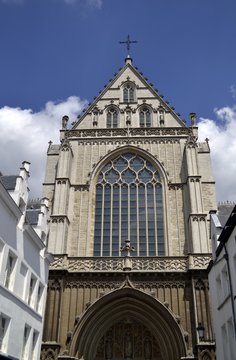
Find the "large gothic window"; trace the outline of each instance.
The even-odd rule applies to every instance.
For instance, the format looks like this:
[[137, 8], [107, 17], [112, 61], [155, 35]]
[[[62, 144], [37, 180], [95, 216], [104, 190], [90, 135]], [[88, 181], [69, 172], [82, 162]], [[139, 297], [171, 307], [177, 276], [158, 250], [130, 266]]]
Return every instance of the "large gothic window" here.
[[126, 102], [134, 102], [134, 89], [132, 85], [128, 84], [124, 87], [123, 92], [123, 101]]
[[151, 127], [151, 115], [150, 111], [147, 107], [143, 107], [140, 111], [140, 127]]
[[139, 155], [129, 152], [119, 156], [113, 160], [109, 161], [102, 169], [97, 177], [96, 192], [95, 228], [94, 243], [94, 256], [120, 256], [120, 248], [126, 239], [130, 240], [132, 245], [135, 249], [133, 255], [138, 256], [153, 256], [165, 254], [164, 245], [164, 232], [162, 187], [158, 171], [153, 164]]
[[110, 128], [117, 128], [118, 126], [118, 113], [116, 108], [114, 107], [110, 107], [107, 112], [107, 127]]

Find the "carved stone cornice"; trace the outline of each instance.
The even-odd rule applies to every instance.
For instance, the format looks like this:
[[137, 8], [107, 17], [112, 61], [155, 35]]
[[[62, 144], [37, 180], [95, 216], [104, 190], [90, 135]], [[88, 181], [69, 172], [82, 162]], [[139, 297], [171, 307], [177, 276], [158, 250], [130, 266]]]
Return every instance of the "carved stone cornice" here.
[[[65, 138], [74, 138], [78, 139], [85, 138], [91, 138], [116, 137], [124, 137], [128, 136], [127, 134], [127, 130], [123, 128], [112, 128], [110, 129], [81, 129], [69, 130], [65, 132]], [[134, 137], [147, 136], [159, 136], [163, 137], [168, 136], [188, 136], [191, 134], [192, 130], [186, 127], [170, 128], [164, 127], [162, 128], [130, 128], [130, 135]]]
[[189, 269], [197, 269], [195, 270], [202, 269], [206, 269], [208, 266], [212, 258], [213, 257], [209, 254], [195, 254], [193, 255], [189, 255], [188, 261], [188, 265]]
[[191, 132], [190, 135], [187, 140], [186, 145], [187, 148], [196, 148], [198, 147], [196, 139], [192, 134]]
[[[212, 257], [208, 254], [193, 254], [193, 255], [178, 257], [130, 257], [130, 265], [131, 269], [130, 272], [187, 272], [190, 268], [191, 270], [198, 269], [206, 269]], [[66, 255], [54, 255], [54, 262], [50, 266], [50, 270], [66, 270], [70, 273], [78, 272], [82, 273], [84, 272], [88, 273], [99, 272], [124, 272], [125, 264], [125, 257], [112, 257], [108, 258], [100, 257], [69, 257]]]
[[189, 220], [192, 221], [198, 221], [196, 222], [204, 221], [204, 223], [207, 219], [207, 214], [206, 214], [200, 213], [202, 214], [190, 214], [189, 216]]
[[183, 190], [185, 184], [183, 183], [169, 183], [168, 186], [169, 190]]
[[89, 191], [89, 184], [80, 184], [79, 185], [75, 185], [71, 186], [74, 188], [74, 191]]
[[56, 180], [56, 184], [58, 185], [67, 184], [68, 182], [69, 186], [71, 186], [70, 181], [70, 179], [65, 177], [57, 177]]
[[59, 354], [61, 346], [61, 344], [54, 342], [44, 342], [42, 343], [40, 359], [43, 360], [53, 359], [57, 359], [57, 357]]
[[150, 144], [175, 144], [180, 143], [180, 139], [168, 137], [169, 138], [122, 138], [102, 139], [84, 139], [80, 139], [78, 144], [81, 145], [114, 145], [131, 144], [135, 145]]
[[51, 219], [47, 222], [52, 223], [65, 223], [65, 221], [68, 225], [70, 222], [67, 216], [65, 215], [51, 215], [50, 218]]

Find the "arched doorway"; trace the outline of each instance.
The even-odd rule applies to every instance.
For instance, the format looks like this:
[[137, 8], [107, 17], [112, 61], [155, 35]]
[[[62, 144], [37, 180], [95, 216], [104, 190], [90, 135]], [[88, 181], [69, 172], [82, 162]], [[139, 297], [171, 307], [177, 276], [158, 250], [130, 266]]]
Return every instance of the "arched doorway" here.
[[143, 292], [127, 286], [114, 291], [104, 296], [91, 305], [78, 322], [72, 334], [72, 339], [69, 351], [70, 355], [78, 359], [82, 358], [86, 360], [143, 360], [178, 360], [182, 357], [186, 356], [186, 350], [184, 338], [181, 330], [175, 319], [169, 310], [155, 298]]
[[111, 326], [102, 337], [99, 343], [96, 351], [95, 360], [114, 359], [119, 360], [124, 359], [143, 360], [163, 360], [160, 347], [158, 343], [153, 335], [150, 330], [139, 321], [135, 319], [129, 318], [120, 319], [120, 320]]

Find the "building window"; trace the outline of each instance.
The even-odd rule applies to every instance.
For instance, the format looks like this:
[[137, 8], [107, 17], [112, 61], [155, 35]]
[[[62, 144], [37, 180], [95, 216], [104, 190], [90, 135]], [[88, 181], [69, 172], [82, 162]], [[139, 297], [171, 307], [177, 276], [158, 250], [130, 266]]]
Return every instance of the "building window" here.
[[216, 278], [217, 296], [218, 294], [217, 298], [218, 296], [218, 305], [220, 305], [222, 301], [222, 289], [221, 278], [219, 274]]
[[123, 101], [126, 102], [132, 102], [136, 101], [134, 99], [134, 87], [132, 85], [128, 84], [124, 87], [123, 92]]
[[140, 115], [139, 113], [140, 119], [140, 127], [151, 127], [151, 115], [150, 111], [147, 107], [143, 107], [140, 111]]
[[230, 291], [229, 281], [228, 272], [226, 267], [225, 265], [222, 271], [222, 279], [223, 291], [223, 295], [225, 299], [228, 295], [229, 295]]
[[154, 165], [144, 158], [134, 153], [128, 152], [110, 161], [106, 164], [98, 175], [96, 189], [95, 231], [94, 242], [94, 256], [120, 256], [120, 248], [126, 239], [130, 239], [132, 245], [135, 249], [133, 256], [148, 256], [165, 255], [162, 186], [159, 173]]
[[14, 270], [16, 262], [16, 257], [10, 252], [9, 251], [7, 262], [5, 274], [5, 281], [4, 285], [11, 290], [12, 290], [14, 281]]
[[37, 298], [36, 311], [40, 312], [41, 314], [42, 308], [42, 299], [43, 289], [43, 285], [41, 284], [39, 284], [37, 294]]
[[110, 107], [107, 112], [107, 127], [110, 128], [117, 128], [118, 126], [118, 113], [116, 108], [112, 107]]
[[32, 360], [39, 358], [37, 357], [38, 349], [38, 345], [37, 347], [38, 342], [39, 334], [38, 332], [34, 330], [33, 333], [32, 339], [31, 354], [31, 359], [34, 359]]
[[7, 347], [8, 333], [8, 329], [10, 321], [9, 317], [5, 316], [4, 314], [0, 313], [0, 351], [5, 352], [7, 351]]
[[226, 327], [224, 324], [221, 328], [221, 333], [223, 341], [223, 349], [224, 359], [226, 360], [230, 360], [229, 356], [228, 339], [226, 328]]
[[22, 355], [21, 359], [24, 360], [29, 359], [29, 337], [31, 328], [27, 325], [25, 325], [23, 337], [22, 354]]
[[4, 257], [3, 255], [5, 244], [1, 241], [1, 237], [0, 240], [0, 281], [1, 283], [4, 279], [4, 277], [2, 277], [2, 270], [3, 270], [2, 266], [2, 262]]
[[228, 333], [229, 343], [229, 348], [230, 358], [231, 360], [235, 360], [236, 359], [235, 346], [235, 335], [233, 323], [232, 318], [230, 318], [227, 322]]
[[28, 303], [31, 306], [35, 305], [34, 304], [34, 293], [36, 282], [36, 277], [35, 279], [32, 275], [31, 277], [29, 287]]

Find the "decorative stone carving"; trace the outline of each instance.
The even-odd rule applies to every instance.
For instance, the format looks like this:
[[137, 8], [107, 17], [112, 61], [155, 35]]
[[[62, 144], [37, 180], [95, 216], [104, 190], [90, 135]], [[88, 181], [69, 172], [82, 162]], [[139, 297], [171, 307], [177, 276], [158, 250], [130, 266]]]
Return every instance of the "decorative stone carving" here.
[[60, 345], [56, 343], [54, 344], [47, 343], [43, 343], [42, 345], [42, 349], [40, 357], [40, 360], [55, 360], [59, 357], [58, 356], [60, 349]]
[[[180, 257], [130, 257], [131, 267], [132, 271], [146, 272], [150, 272], [154, 271], [163, 272], [173, 271], [178, 272], [187, 272], [188, 269], [206, 269], [212, 257], [208, 254], [200, 254], [198, 255], [192, 255]], [[59, 255], [54, 257], [54, 261], [51, 265], [50, 269], [66, 269], [70, 272], [114, 272], [123, 272], [125, 257], [99, 258], [83, 258], [85, 257], [77, 258], [70, 258], [65, 255], [59, 256]]]
[[181, 183], [170, 183], [172, 184], [168, 184], [169, 191], [170, 190], [183, 190], [185, 184]]
[[211, 255], [196, 255], [191, 257], [192, 259], [192, 264], [191, 268], [196, 269], [206, 269], [208, 267], [209, 263], [210, 262], [212, 258]]
[[62, 117], [62, 129], [66, 129], [67, 128], [67, 124], [69, 120], [69, 117], [66, 115]]
[[[192, 134], [191, 129], [186, 127], [182, 128], [168, 128], [164, 127], [162, 128], [134, 128], [130, 129], [130, 135], [135, 137], [146, 136], [189, 136], [188, 145], [192, 145], [193, 142], [195, 147], [196, 141]], [[127, 133], [125, 129], [119, 128], [111, 129], [93, 129], [73, 130], [69, 130], [65, 132], [65, 138], [88, 138], [111, 137], [126, 137]]]
[[[131, 138], [127, 139], [125, 138], [121, 138], [118, 140], [117, 138], [101, 140], [88, 139], [86, 140], [79, 140], [79, 145], [107, 145], [107, 144], [120, 145], [131, 144], [135, 145], [140, 144], [175, 144], [180, 143], [180, 140], [176, 138], [172, 138], [168, 137], [167, 139], [161, 138], [147, 138], [143, 137], [145, 138]], [[130, 130], [129, 132], [126, 133], [130, 133]]]
[[191, 134], [188, 138], [186, 143], [186, 147], [189, 148], [197, 148], [197, 145], [196, 138]]
[[75, 185], [73, 186], [75, 191], [89, 191], [89, 185], [87, 184], [78, 184], [80, 185]]

